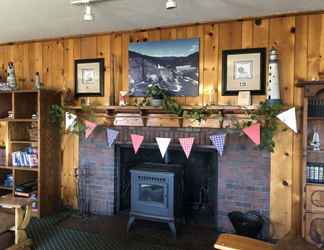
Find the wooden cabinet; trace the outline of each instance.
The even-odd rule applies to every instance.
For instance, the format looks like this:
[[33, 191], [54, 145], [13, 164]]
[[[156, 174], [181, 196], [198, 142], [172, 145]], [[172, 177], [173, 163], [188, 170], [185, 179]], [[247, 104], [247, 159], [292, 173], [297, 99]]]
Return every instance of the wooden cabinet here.
[[[60, 97], [56, 92], [47, 90], [33, 91], [31, 90], [21, 91], [4, 92], [0, 92], [0, 143], [5, 145], [6, 151], [5, 158], [2, 165], [0, 165], [0, 195], [11, 193], [17, 196], [17, 187], [28, 182], [33, 183], [34, 187], [32, 192], [34, 205], [33, 215], [38, 217], [52, 214], [60, 207], [60, 188], [59, 175], [61, 167], [60, 138], [60, 133], [59, 128], [51, 123], [49, 114], [49, 110], [51, 105], [60, 103]], [[13, 152], [23, 152], [27, 150], [32, 150], [32, 154], [37, 155], [37, 164], [30, 165], [25, 163], [17, 165], [13, 160]], [[4, 182], [8, 179], [8, 175], [12, 181], [12, 185]], [[9, 112], [12, 116], [7, 116]]]
[[306, 188], [306, 196], [305, 194], [306, 202], [306, 210], [307, 212], [316, 213], [323, 213], [324, 215], [324, 185], [318, 185], [312, 184], [314, 185], [307, 185]]
[[[302, 215], [303, 221], [302, 230], [302, 234], [306, 240], [320, 247], [324, 246], [324, 81], [298, 81], [296, 86], [304, 88], [303, 115], [303, 158], [302, 165], [303, 171], [302, 182], [303, 186]], [[319, 134], [321, 145], [320, 150], [314, 151], [311, 142], [315, 131]]]
[[307, 241], [316, 245], [320, 248], [323, 246], [324, 238], [324, 218], [323, 214], [318, 213], [310, 213], [306, 212], [305, 217], [305, 237]]

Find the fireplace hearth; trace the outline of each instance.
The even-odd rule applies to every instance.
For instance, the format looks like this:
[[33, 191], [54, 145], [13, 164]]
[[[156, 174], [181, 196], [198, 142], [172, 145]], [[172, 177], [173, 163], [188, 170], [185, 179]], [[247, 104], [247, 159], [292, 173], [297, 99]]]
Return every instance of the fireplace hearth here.
[[183, 211], [184, 171], [183, 166], [174, 164], [167, 164], [145, 163], [130, 170], [131, 176], [131, 208], [129, 216], [128, 231], [130, 230], [136, 218], [141, 219], [168, 223], [170, 229], [175, 239], [176, 237], [176, 220], [183, 218]]
[[[218, 157], [217, 152], [210, 144], [209, 136], [221, 131], [217, 129], [177, 128], [173, 129], [163, 128], [139, 128], [117, 127], [120, 133], [116, 145], [110, 149], [107, 145], [105, 129], [97, 128], [89, 139], [81, 137], [80, 144], [80, 170], [89, 169], [88, 181], [83, 187], [87, 190], [90, 214], [109, 215], [123, 214], [128, 216], [131, 209], [131, 185], [130, 170], [136, 166], [146, 162], [177, 164], [182, 165], [185, 171], [184, 178], [185, 187], [183, 201], [185, 222], [184, 229], [192, 226], [205, 227], [224, 232], [233, 232], [234, 230], [228, 218], [228, 213], [235, 211], [245, 212], [255, 210], [262, 214], [265, 218], [269, 218], [270, 166], [270, 154], [265, 151], [259, 151], [255, 145], [234, 130], [227, 134], [225, 150], [222, 157]], [[180, 145], [176, 143], [170, 145], [164, 162], [155, 141], [155, 137], [165, 137], [176, 138], [195, 137], [195, 141], [189, 161], [186, 157]], [[145, 136], [145, 140], [136, 156], [130, 142], [130, 134], [141, 134]]]

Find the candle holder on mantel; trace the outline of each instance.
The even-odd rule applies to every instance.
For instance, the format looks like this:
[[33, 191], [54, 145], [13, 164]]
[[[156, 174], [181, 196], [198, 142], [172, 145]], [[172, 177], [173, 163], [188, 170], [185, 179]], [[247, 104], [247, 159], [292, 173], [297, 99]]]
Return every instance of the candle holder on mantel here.
[[127, 104], [127, 99], [128, 91], [120, 91], [119, 100], [119, 106], [126, 106]]

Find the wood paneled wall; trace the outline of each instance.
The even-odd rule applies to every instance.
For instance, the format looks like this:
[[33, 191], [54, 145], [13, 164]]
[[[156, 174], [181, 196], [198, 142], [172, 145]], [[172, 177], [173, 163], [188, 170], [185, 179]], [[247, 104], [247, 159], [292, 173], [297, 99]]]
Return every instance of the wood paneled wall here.
[[[46, 87], [60, 90], [69, 88], [74, 90], [74, 60], [81, 58], [93, 58], [100, 57], [105, 58], [105, 97], [91, 98], [103, 104], [108, 104], [110, 94], [111, 64], [111, 55], [116, 56], [118, 66], [115, 73], [117, 85], [115, 94], [117, 98], [120, 90], [128, 90], [128, 42], [133, 42], [200, 37], [200, 95], [196, 97], [177, 97], [179, 102], [189, 105], [200, 105], [209, 103], [209, 93], [213, 90], [213, 102], [217, 104], [236, 104], [236, 97], [225, 97], [221, 95], [221, 54], [223, 49], [231, 49], [275, 46], [280, 50], [281, 66], [281, 95], [285, 104], [302, 106], [301, 90], [294, 87], [294, 80], [303, 78], [311, 80], [318, 77], [318, 71], [324, 71], [324, 14], [303, 15], [263, 18], [261, 24], [256, 24], [255, 20], [249, 20], [202, 24], [138, 31], [70, 38], [58, 39], [46, 41], [19, 43], [0, 46], [0, 74], [3, 75], [8, 61], [13, 61], [16, 66], [16, 71], [19, 87], [24, 88], [31, 88], [35, 72], [39, 72]], [[271, 172], [271, 218], [276, 236], [281, 237], [292, 228], [299, 231], [301, 218], [300, 207], [301, 177], [301, 136], [288, 131], [276, 135], [277, 148], [272, 155]], [[78, 165], [78, 139], [72, 136], [66, 136], [62, 150], [64, 166], [62, 176], [62, 196], [66, 205], [76, 206], [75, 195], [74, 170]], [[264, 100], [264, 96], [253, 96], [253, 104]], [[289, 186], [283, 184], [285, 180]]]

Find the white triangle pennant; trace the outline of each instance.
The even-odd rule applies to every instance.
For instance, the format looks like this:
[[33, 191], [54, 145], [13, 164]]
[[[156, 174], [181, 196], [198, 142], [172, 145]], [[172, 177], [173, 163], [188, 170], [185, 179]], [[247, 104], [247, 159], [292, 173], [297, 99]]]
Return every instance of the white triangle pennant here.
[[65, 115], [65, 126], [66, 130], [72, 129], [74, 127], [77, 117], [76, 115], [72, 113], [66, 112]]
[[284, 123], [296, 133], [298, 133], [297, 128], [296, 112], [295, 107], [294, 107], [290, 109], [277, 115], [277, 118], [281, 120]]
[[171, 141], [171, 138], [161, 138], [157, 137], [156, 140], [159, 147], [160, 153], [161, 151], [162, 158], [164, 158], [166, 152]]

